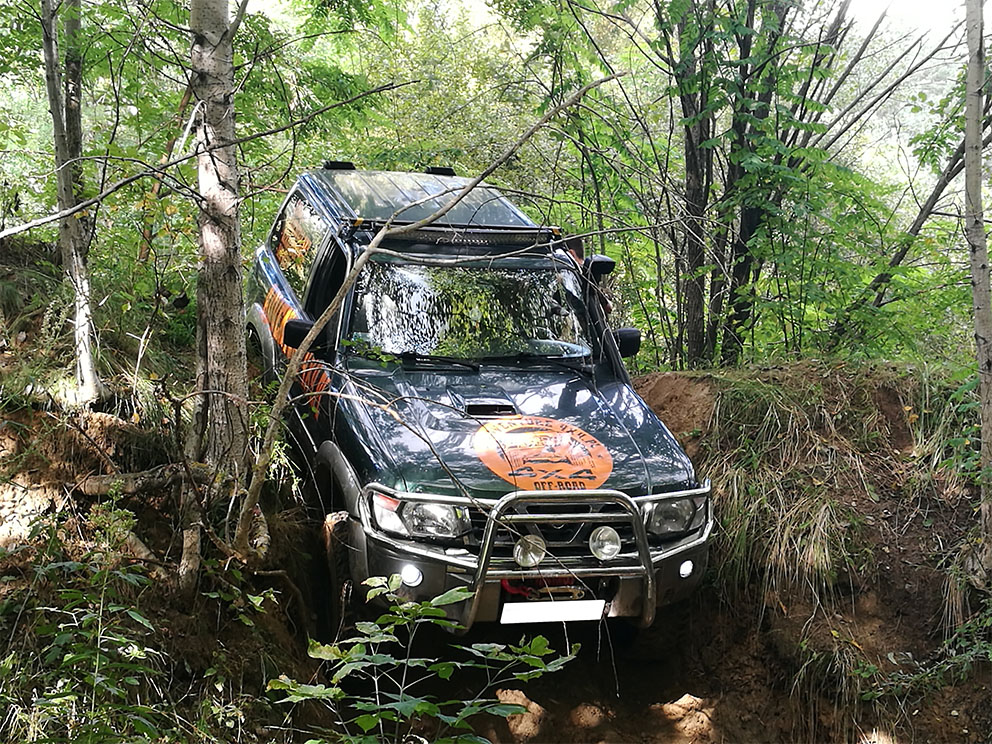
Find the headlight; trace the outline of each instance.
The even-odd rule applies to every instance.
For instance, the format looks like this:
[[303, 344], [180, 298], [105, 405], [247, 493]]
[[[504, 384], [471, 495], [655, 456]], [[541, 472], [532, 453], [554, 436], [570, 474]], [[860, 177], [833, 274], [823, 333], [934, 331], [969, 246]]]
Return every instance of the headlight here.
[[700, 526], [705, 516], [705, 499], [683, 498], [655, 502], [647, 515], [646, 526], [648, 532], [659, 536], [670, 535], [687, 532]]
[[404, 536], [426, 538], [456, 538], [468, 532], [471, 528], [467, 511], [463, 508], [449, 505], [420, 502], [406, 502], [377, 492], [373, 497], [373, 515], [379, 528], [385, 531]]
[[468, 531], [466, 515], [463, 509], [448, 505], [415, 502], [404, 504], [401, 516], [411, 535], [431, 537], [457, 537]]

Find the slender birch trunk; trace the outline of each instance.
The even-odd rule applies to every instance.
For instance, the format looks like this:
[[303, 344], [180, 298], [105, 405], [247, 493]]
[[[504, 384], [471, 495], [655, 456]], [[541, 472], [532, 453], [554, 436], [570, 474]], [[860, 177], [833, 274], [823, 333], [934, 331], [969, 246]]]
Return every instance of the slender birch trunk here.
[[[64, 0], [61, 9], [65, 48], [64, 77], [61, 69], [58, 42], [59, 12], [50, 0], [41, 0], [41, 19], [47, 95], [53, 124], [56, 169], [57, 199], [59, 211], [71, 209], [82, 199], [83, 179], [81, 164], [82, 147], [81, 102], [82, 75], [81, 0]], [[74, 404], [90, 404], [104, 395], [104, 389], [97, 372], [95, 363], [90, 290], [87, 266], [87, 257], [92, 235], [89, 220], [80, 213], [60, 220], [59, 243], [63, 267], [73, 292], [74, 300], [73, 326], [76, 363], [76, 390], [71, 397]]]
[[[192, 31], [191, 86], [196, 108], [198, 178], [200, 203], [200, 260], [197, 289], [197, 398], [192, 429], [187, 441], [189, 457], [211, 465], [226, 476], [231, 476], [236, 489], [227, 498], [237, 498], [237, 489], [248, 469], [247, 381], [238, 196], [239, 179], [234, 141], [235, 137], [233, 38], [236, 25], [231, 23], [228, 0], [192, 0], [190, 7], [190, 27]], [[183, 540], [184, 550], [180, 580], [180, 589], [189, 594], [195, 583], [199, 565], [200, 529], [197, 503], [192, 492], [187, 494]]]
[[992, 294], [986, 236], [983, 219], [982, 117], [983, 91], [986, 75], [983, 43], [983, 21], [981, 0], [966, 0], [966, 21], [969, 56], [967, 75], [965, 131], [965, 183], [966, 199], [965, 232], [970, 254], [972, 293], [979, 380], [981, 431], [981, 532], [983, 541], [980, 556], [985, 571], [992, 570]]

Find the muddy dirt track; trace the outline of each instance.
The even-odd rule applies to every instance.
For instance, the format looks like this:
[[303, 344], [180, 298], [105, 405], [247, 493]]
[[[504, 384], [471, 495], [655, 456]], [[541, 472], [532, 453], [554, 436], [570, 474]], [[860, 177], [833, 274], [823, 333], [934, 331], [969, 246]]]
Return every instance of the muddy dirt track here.
[[[494, 741], [565, 742], [644, 742], [676, 744], [741, 741], [792, 741], [802, 737], [802, 724], [793, 708], [780, 664], [736, 631], [739, 624], [693, 602], [661, 613], [655, 625], [632, 636], [627, 628], [572, 627], [568, 640], [583, 643], [578, 657], [563, 671], [512, 691], [500, 692], [501, 700], [526, 704], [531, 712], [487, 732]], [[541, 628], [557, 649], [566, 645], [562, 628]]]

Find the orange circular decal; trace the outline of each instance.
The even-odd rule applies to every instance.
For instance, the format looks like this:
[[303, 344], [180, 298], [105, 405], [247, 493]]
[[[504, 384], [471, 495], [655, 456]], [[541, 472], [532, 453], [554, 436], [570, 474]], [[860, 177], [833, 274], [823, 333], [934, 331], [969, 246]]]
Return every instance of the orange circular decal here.
[[473, 444], [477, 455], [487, 467], [500, 477], [520, 489], [533, 490], [571, 490], [596, 488], [602, 485], [612, 472], [613, 462], [612, 457], [604, 445], [582, 429], [560, 421], [541, 417], [519, 416], [510, 418], [502, 418], [487, 422], [474, 435]]

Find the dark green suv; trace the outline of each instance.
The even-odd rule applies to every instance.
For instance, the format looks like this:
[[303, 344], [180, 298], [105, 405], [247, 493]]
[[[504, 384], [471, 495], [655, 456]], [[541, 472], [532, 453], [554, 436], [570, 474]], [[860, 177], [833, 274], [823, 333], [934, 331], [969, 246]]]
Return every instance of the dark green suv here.
[[[325, 522], [332, 581], [328, 596], [339, 598], [345, 585], [371, 576], [399, 574], [405, 595], [424, 600], [459, 586], [473, 589], [473, 598], [447, 610], [465, 628], [477, 621], [512, 623], [630, 617], [650, 625], [657, 606], [683, 597], [697, 585], [706, 564], [708, 539], [714, 524], [708, 483], [699, 481], [690, 461], [663, 424], [633, 390], [621, 358], [637, 352], [641, 338], [635, 329], [611, 330], [599, 281], [614, 265], [606, 256], [582, 257], [579, 243], [533, 221], [492, 187], [478, 186], [434, 224], [383, 242], [308, 355], [294, 387], [288, 426], [294, 446], [308, 464]], [[468, 182], [441, 168], [423, 174], [357, 170], [349, 163], [333, 163], [302, 175], [283, 204], [267, 243], [258, 249], [249, 288], [248, 331], [265, 369], [274, 377], [339, 290], [351, 266], [383, 226], [415, 222], [437, 210]]]

